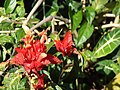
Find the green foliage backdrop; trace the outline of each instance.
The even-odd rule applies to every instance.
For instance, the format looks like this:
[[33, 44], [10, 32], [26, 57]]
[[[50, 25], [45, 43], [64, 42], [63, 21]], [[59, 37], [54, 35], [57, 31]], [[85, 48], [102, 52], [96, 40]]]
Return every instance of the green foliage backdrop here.
[[[36, 33], [47, 29], [47, 36], [50, 40], [49, 44], [46, 44], [47, 49], [47, 53], [51, 54], [62, 60], [62, 64], [57, 64], [55, 65], [51, 64], [39, 71], [39, 74], [45, 74], [44, 83], [44, 89], [47, 90], [88, 90], [93, 89], [119, 90], [120, 88], [120, 29], [120, 0], [37, 0], [0, 0], [0, 59], [0, 90], [34, 90], [30, 83], [36, 81], [32, 78], [30, 81], [28, 76], [25, 73], [25, 69], [20, 65], [14, 65], [9, 63], [14, 57], [17, 53], [15, 48], [20, 47], [20, 44], [24, 45], [23, 44], [22, 38], [24, 38], [28, 32], [27, 33], [28, 28], [33, 34], [35, 39], [41, 39]], [[74, 43], [72, 46], [77, 50], [77, 54], [66, 55], [62, 55], [62, 53], [57, 51], [55, 45], [54, 40], [62, 40], [65, 36], [65, 35], [68, 30], [72, 33], [72, 38]], [[24, 24], [26, 25], [24, 28]]]

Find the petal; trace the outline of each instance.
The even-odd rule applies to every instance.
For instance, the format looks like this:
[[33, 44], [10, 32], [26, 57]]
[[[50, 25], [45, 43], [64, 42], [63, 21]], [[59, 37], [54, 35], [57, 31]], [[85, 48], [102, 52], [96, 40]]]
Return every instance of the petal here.
[[38, 81], [36, 85], [33, 85], [35, 89], [36, 90], [43, 90], [44, 86], [44, 78], [45, 74], [42, 74], [41, 76], [38, 74], [37, 73]]
[[34, 47], [35, 52], [46, 52], [46, 48], [45, 44], [40, 42], [40, 40], [36, 40], [33, 44], [33, 49]]
[[71, 44], [69, 45], [73, 44], [72, 40], [72, 36], [70, 31], [68, 31], [65, 35], [63, 41], [62, 39], [62, 44], [63, 42], [66, 47], [68, 45]]
[[59, 40], [55, 40], [55, 44], [57, 51], [62, 52], [63, 56], [65, 55], [64, 48], [65, 50], [63, 43]]
[[46, 58], [46, 60], [48, 60], [53, 64], [59, 64], [63, 61], [60, 60], [56, 57], [50, 54], [48, 54]]
[[11, 63], [14, 64], [19, 65], [17, 64], [23, 65], [25, 61], [24, 55], [21, 53], [19, 53], [16, 55], [15, 56], [12, 60]]

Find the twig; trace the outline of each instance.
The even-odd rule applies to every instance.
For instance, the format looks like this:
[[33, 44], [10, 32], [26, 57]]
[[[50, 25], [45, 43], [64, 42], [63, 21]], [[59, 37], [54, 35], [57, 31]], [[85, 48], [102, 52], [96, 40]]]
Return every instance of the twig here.
[[[22, 24], [24, 23], [14, 20], [5, 20], [2, 22], [7, 22], [17, 24]], [[40, 21], [35, 21], [31, 22], [31, 23], [35, 24], [39, 22]]]
[[45, 23], [51, 21], [54, 17], [54, 19], [58, 19], [64, 21], [65, 23], [69, 23], [69, 20], [65, 18], [62, 18], [58, 16], [49, 16], [34, 26], [30, 29], [32, 31], [37, 28], [44, 24]]
[[17, 31], [14, 30], [10, 30], [12, 31], [0, 31], [0, 33], [9, 33], [13, 32], [13, 33]]
[[70, 23], [70, 21], [68, 19], [57, 16], [53, 16], [54, 18], [65, 22], [66, 23]]
[[31, 17], [40, 5], [41, 4], [43, 0], [38, 0], [37, 2], [27, 17], [26, 22], [25, 20], [25, 24], [27, 24]]
[[52, 33], [54, 33], [55, 28], [54, 23], [55, 19], [53, 18], [51, 23], [52, 25]]
[[102, 28], [106, 28], [115, 27], [120, 27], [120, 24], [113, 24], [115, 23], [111, 24], [102, 25]]
[[37, 28], [44, 24], [45, 23], [52, 20], [53, 17], [51, 16], [49, 16], [43, 20], [31, 28], [30, 31], [32, 31]]
[[22, 22], [19, 22], [15, 20], [5, 20], [2, 22], [6, 22], [18, 24], [22, 24]]
[[71, 63], [67, 64], [63, 67], [58, 79], [59, 82], [65, 70], [70, 67], [74, 66], [74, 63], [70, 64]]
[[43, 19], [45, 19], [45, 0], [43, 0]]
[[103, 17], [115, 17], [115, 14], [114, 14], [106, 13], [108, 14], [104, 14]]

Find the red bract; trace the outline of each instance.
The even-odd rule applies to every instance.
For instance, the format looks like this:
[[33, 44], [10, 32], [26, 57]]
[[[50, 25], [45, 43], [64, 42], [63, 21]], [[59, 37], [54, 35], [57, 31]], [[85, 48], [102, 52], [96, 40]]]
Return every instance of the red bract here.
[[56, 57], [52, 55], [48, 54], [46, 54], [46, 46], [38, 40], [37, 40], [33, 43], [32, 43], [30, 47], [24, 48], [20, 47], [22, 48], [16, 48], [16, 51], [19, 53], [13, 58], [12, 63], [13, 63], [17, 65], [19, 64], [24, 66], [24, 67], [29, 74], [31, 71], [37, 70], [37, 71], [41, 70], [44, 66], [48, 66], [47, 65], [52, 63], [53, 64], [61, 63], [61, 61]]
[[55, 40], [55, 44], [56, 48], [60, 53], [61, 51], [63, 56], [68, 55], [69, 56], [73, 51], [72, 44], [73, 46], [72, 36], [70, 31], [68, 31], [65, 36], [63, 40]]
[[35, 84], [33, 85], [35, 89], [36, 90], [43, 90], [44, 86], [44, 76], [46, 75], [42, 74], [41, 76], [39, 75], [37, 75], [38, 79], [37, 77], [37, 84]]
[[[34, 40], [34, 41], [30, 38], [32, 37], [28, 37], [23, 39], [25, 46], [25, 48], [23, 48], [21, 44], [20, 48], [16, 48], [16, 50], [18, 53], [11, 61], [12, 64], [21, 65], [24, 67], [28, 74], [34, 73], [37, 74], [38, 78], [38, 84], [36, 85], [34, 85], [36, 90], [39, 88], [43, 88], [44, 84], [44, 81], [43, 76], [39, 76], [37, 73], [37, 71], [39, 71], [44, 67], [52, 63], [53, 64], [60, 64], [61, 62], [58, 58], [50, 54], [47, 54], [46, 51], [46, 47], [43, 41], [42, 43], [40, 40]], [[32, 41], [27, 41], [30, 40]]]

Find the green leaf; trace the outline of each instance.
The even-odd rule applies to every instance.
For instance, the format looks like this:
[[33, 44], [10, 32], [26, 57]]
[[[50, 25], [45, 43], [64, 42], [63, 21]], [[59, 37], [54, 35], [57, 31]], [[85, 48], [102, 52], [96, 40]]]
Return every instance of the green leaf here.
[[120, 90], [120, 73], [118, 74], [112, 79], [108, 85], [107, 84], [106, 90]]
[[92, 34], [94, 29], [93, 30], [93, 25], [92, 27], [89, 23], [85, 22], [79, 30], [78, 33], [78, 47], [81, 43], [82, 44], [88, 39], [89, 39]]
[[46, 43], [47, 51], [46, 51], [47, 53], [54, 44], [54, 42], [49, 42], [51, 43], [47, 44]]
[[70, 6], [72, 11], [73, 9], [76, 13], [78, 10], [80, 6], [81, 8], [81, 2], [72, 0], [70, 1], [68, 0], [69, 4], [69, 8]]
[[90, 6], [86, 8], [86, 17], [89, 24], [91, 24], [94, 19], [95, 15], [95, 10]]
[[47, 74], [47, 77], [51, 80], [50, 74], [51, 73], [45, 70], [42, 70], [42, 71], [46, 76]]
[[54, 83], [50, 83], [52, 84], [45, 89], [48, 90], [62, 90], [62, 88], [56, 84]]
[[50, 15], [55, 16], [59, 9], [59, 7], [57, 3], [57, 0], [54, 0], [52, 3], [51, 9], [47, 12], [45, 16], [46, 16], [46, 17]]
[[81, 23], [82, 19], [82, 10], [79, 11], [73, 15], [72, 20], [73, 18], [73, 22], [72, 31], [76, 30], [80, 23]]
[[5, 10], [7, 14], [10, 13], [12, 13], [16, 6], [16, 0], [6, 0], [4, 4]]
[[5, 14], [5, 8], [1, 7], [0, 8], [0, 16], [4, 16]]
[[21, 28], [20, 28], [16, 31], [15, 35], [16, 34], [17, 41], [20, 41], [25, 35], [25, 33], [23, 29]]
[[120, 2], [117, 2], [112, 12], [117, 16], [118, 15], [120, 15]]
[[25, 14], [25, 10], [23, 6], [19, 6], [16, 8], [17, 14], [21, 17], [23, 17]]
[[103, 36], [98, 42], [93, 51], [94, 55], [95, 58], [99, 58], [107, 55], [114, 51], [120, 44], [120, 28], [117, 28], [112, 31]]
[[3, 20], [1, 24], [0, 22], [0, 30], [7, 31], [5, 30], [9, 30], [9, 31], [14, 29], [13, 26], [13, 24], [9, 22], [5, 22]]
[[7, 89], [5, 90], [18, 90], [19, 86], [18, 88], [20, 81], [20, 80], [22, 76], [22, 75], [14, 73], [10, 73], [9, 75], [7, 74], [4, 78], [3, 82], [2, 82]]
[[2, 46], [3, 50], [2, 55], [3, 62], [6, 58], [7, 51], [6, 48]]
[[120, 65], [116, 63], [112, 63], [114, 64], [111, 64], [112, 69], [113, 67], [113, 72], [116, 74], [120, 73], [120, 67], [119, 69]]
[[0, 45], [4, 44], [5, 43], [13, 43], [13, 40], [11, 36], [1, 35], [0, 36]]
[[99, 62], [94, 66], [98, 66], [96, 67], [96, 71], [100, 71], [103, 70], [108, 76], [112, 70], [113, 72], [113, 67], [112, 69], [111, 64], [113, 64], [115, 63], [111, 60], [104, 60]]
[[102, 10], [100, 9], [103, 9], [105, 4], [107, 4], [109, 0], [94, 0], [92, 4], [93, 8], [98, 12]]
[[26, 85], [27, 78], [23, 78], [18, 85], [18, 90], [26, 90], [25, 87], [25, 83]]

